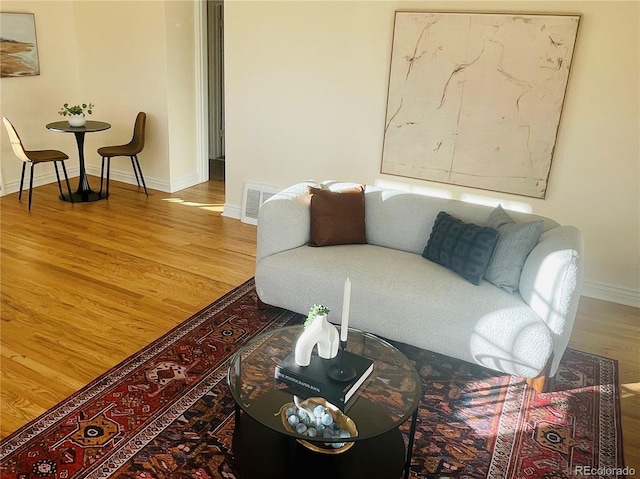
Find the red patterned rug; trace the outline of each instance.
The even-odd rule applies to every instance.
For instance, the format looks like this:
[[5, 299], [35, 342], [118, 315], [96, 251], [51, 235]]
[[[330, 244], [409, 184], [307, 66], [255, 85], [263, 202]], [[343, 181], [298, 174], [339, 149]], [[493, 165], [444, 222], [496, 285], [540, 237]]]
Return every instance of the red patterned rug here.
[[[303, 316], [280, 309], [257, 310], [254, 283], [250, 280], [223, 297], [0, 443], [0, 477], [8, 479], [58, 478], [197, 479], [242, 477], [235, 471], [231, 440], [234, 428], [234, 403], [226, 384], [226, 362], [244, 342], [267, 329], [302, 322]], [[554, 392], [538, 395], [524, 385], [522, 380], [406, 345], [396, 344], [414, 363], [423, 380], [425, 394], [420, 407], [411, 477], [416, 478], [566, 478], [579, 476], [622, 477], [616, 469], [623, 466], [617, 367], [616, 361], [568, 349], [561, 363]]]

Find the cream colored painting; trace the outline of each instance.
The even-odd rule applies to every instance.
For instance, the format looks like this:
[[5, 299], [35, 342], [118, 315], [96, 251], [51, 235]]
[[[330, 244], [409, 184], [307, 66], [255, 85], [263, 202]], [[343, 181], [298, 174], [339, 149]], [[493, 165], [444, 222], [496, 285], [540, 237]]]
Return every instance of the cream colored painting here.
[[0, 13], [0, 54], [1, 76], [6, 77], [32, 76], [40, 74], [37, 47], [34, 15], [26, 13]]
[[533, 15], [396, 12], [389, 85], [381, 173], [396, 175], [540, 198], [545, 196], [580, 18], [576, 15]]

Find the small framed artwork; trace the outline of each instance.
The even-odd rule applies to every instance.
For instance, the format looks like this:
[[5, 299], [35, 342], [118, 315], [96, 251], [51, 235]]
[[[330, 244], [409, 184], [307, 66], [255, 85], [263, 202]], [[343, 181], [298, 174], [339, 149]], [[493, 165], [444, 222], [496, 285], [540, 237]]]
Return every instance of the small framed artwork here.
[[0, 55], [1, 77], [35, 76], [40, 74], [37, 46], [34, 14], [27, 13], [0, 13]]

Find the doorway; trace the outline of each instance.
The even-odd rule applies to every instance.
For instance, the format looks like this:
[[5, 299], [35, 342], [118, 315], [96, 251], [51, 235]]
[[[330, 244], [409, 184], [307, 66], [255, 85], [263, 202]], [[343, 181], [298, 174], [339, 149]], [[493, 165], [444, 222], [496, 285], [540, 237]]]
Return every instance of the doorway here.
[[208, 107], [209, 137], [209, 180], [225, 180], [225, 145], [224, 112], [224, 10], [223, 0], [208, 0], [207, 5], [208, 79], [208, 93], [209, 103]]

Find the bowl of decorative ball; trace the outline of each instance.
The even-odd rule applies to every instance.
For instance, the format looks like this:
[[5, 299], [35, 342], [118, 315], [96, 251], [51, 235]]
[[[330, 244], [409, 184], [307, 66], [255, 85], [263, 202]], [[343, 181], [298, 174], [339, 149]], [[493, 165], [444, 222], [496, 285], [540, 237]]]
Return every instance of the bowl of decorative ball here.
[[292, 432], [309, 439], [298, 439], [299, 443], [313, 451], [328, 454], [339, 454], [351, 448], [355, 442], [321, 442], [321, 438], [330, 439], [349, 438], [358, 436], [357, 429], [354, 422], [334, 405], [322, 398], [312, 397], [296, 404], [292, 402], [284, 404], [278, 413], [281, 417], [283, 425], [287, 431]]

